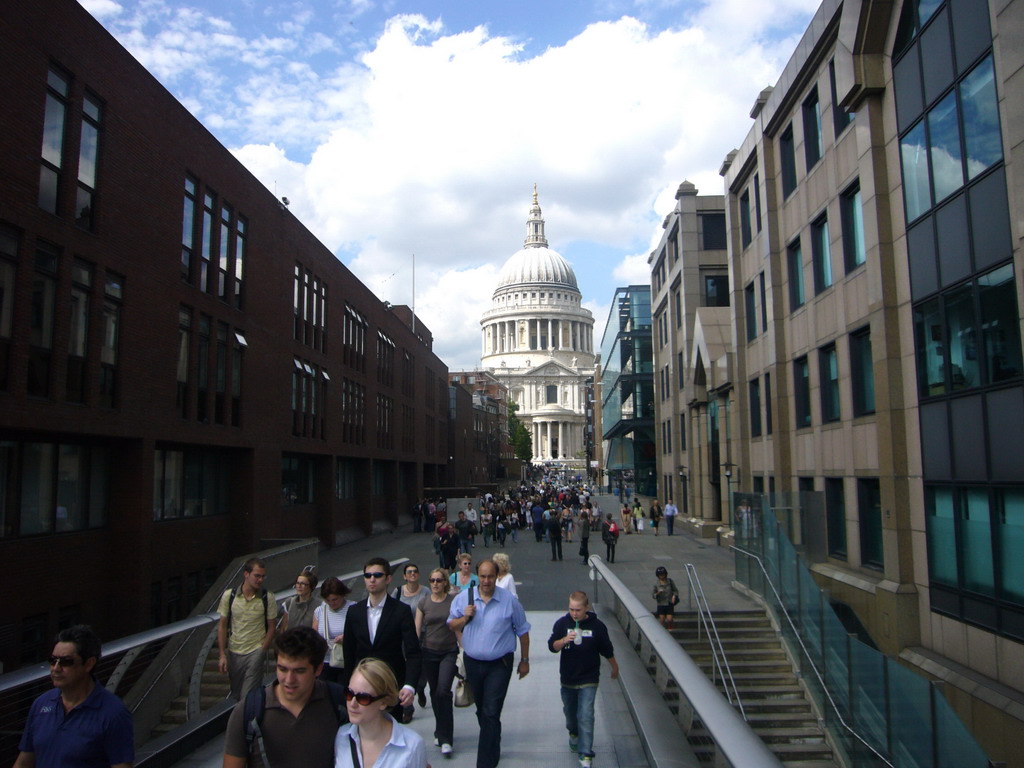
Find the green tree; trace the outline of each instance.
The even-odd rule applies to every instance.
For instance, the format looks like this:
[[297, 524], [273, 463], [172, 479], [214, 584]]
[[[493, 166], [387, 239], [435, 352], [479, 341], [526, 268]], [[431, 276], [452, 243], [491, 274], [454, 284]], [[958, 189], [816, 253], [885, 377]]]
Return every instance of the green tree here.
[[510, 441], [516, 457], [525, 463], [530, 463], [533, 457], [532, 442], [532, 437], [529, 430], [525, 427], [516, 414], [519, 406], [511, 400], [508, 404], [508, 425]]

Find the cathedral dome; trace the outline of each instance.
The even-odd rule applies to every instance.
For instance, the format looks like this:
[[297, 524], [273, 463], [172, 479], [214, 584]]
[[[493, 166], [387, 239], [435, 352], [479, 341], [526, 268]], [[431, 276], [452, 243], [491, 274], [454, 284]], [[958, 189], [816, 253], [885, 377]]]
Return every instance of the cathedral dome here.
[[518, 285], [552, 284], [564, 288], [578, 290], [577, 280], [572, 268], [566, 260], [555, 251], [543, 246], [528, 246], [513, 254], [506, 262], [501, 271], [497, 285], [497, 290]]

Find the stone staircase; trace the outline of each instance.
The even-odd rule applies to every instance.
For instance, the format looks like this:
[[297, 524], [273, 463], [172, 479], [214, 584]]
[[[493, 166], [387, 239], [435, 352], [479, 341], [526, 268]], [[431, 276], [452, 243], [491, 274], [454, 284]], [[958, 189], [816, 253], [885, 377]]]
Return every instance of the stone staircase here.
[[[841, 768], [812, 707], [791, 666], [780, 639], [763, 611], [718, 612], [714, 614], [719, 636], [748, 722], [784, 765], [790, 768]], [[711, 679], [713, 672], [713, 656], [706, 636], [698, 637], [698, 621], [696, 613], [677, 613], [672, 635]], [[703, 725], [696, 720], [688, 736], [698, 757], [710, 765], [714, 759], [714, 745]], [[718, 680], [718, 687], [724, 693], [722, 682]]]
[[[218, 671], [218, 651], [215, 645], [207, 656], [202, 674], [200, 702], [200, 710], [204, 711], [225, 699], [230, 691], [229, 678]], [[179, 696], [172, 700], [168, 708], [164, 713], [159, 724], [151, 732], [150, 739], [163, 735], [187, 721], [187, 712], [188, 680], [183, 683]]]

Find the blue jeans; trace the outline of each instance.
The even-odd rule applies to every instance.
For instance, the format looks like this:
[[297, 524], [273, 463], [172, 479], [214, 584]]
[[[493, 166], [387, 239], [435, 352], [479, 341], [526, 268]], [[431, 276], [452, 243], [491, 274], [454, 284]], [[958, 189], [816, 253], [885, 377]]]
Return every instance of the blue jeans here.
[[561, 695], [567, 730], [578, 737], [578, 757], [594, 756], [593, 745], [595, 714], [594, 716], [597, 684], [578, 688], [561, 686]]
[[505, 698], [513, 670], [513, 653], [492, 661], [483, 661], [464, 656], [467, 679], [475, 699], [477, 719], [480, 729], [476, 768], [495, 768], [500, 760], [501, 724], [501, 714]]

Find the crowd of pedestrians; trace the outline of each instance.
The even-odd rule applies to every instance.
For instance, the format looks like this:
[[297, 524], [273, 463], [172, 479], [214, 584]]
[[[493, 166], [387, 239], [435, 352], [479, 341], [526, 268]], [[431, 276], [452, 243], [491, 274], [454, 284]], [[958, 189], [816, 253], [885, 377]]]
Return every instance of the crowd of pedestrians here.
[[[218, 606], [217, 650], [219, 671], [228, 676], [235, 705], [226, 729], [223, 764], [227, 768], [247, 766], [380, 766], [384, 768], [426, 768], [429, 746], [407, 725], [430, 700], [435, 745], [443, 759], [454, 755], [454, 688], [462, 670], [478, 716], [476, 768], [495, 768], [501, 757], [502, 709], [513, 674], [522, 679], [530, 673], [530, 624], [518, 595], [509, 551], [480, 552], [518, 544], [522, 532], [532, 531], [536, 542], [549, 544], [553, 562], [563, 560], [566, 550], [586, 565], [592, 539], [600, 535], [608, 562], [614, 562], [619, 536], [673, 528], [675, 507], [624, 503], [617, 520], [582, 488], [543, 483], [497, 497], [487, 494], [459, 509], [451, 521], [445, 500], [423, 499], [413, 508], [413, 531], [432, 533], [437, 565], [422, 574], [416, 563], [406, 563], [398, 583], [386, 558], [368, 557], [361, 570], [365, 596], [353, 601], [351, 587], [333, 576], [320, 583], [315, 566], [304, 567], [294, 580], [295, 594], [280, 606], [264, 585], [267, 565], [257, 557], [244, 563], [241, 582], [223, 591]], [[107, 693], [91, 674], [100, 657], [98, 640], [88, 627], [74, 627], [59, 634], [50, 662], [54, 690], [32, 704], [16, 768], [50, 764], [130, 766], [134, 759], [131, 716], [117, 697]], [[570, 593], [567, 613], [556, 621], [546, 645], [559, 656], [562, 706], [570, 747], [584, 768], [593, 762], [594, 708], [602, 658], [609, 661], [612, 679], [619, 673], [606, 627], [595, 617], [585, 592]], [[663, 622], [670, 627], [679, 592], [661, 567], [652, 594]], [[88, 741], [96, 753], [80, 763], [62, 756], [68, 745], [54, 735], [76, 722], [92, 731], [74, 736], [75, 743]], [[276, 679], [263, 686], [267, 656], [272, 656]], [[96, 710], [88, 719], [69, 717], [77, 708]]]

